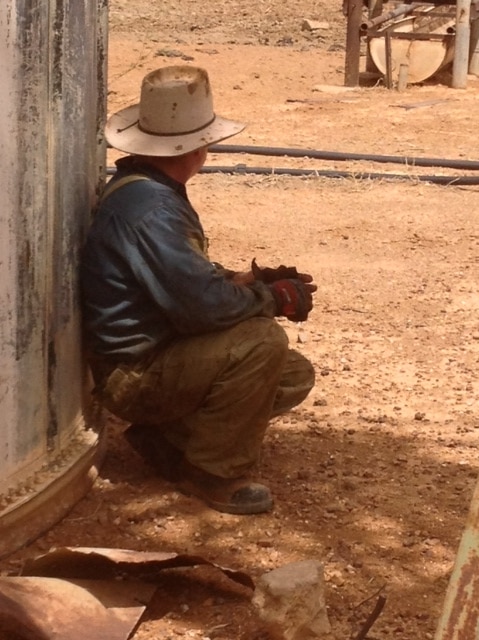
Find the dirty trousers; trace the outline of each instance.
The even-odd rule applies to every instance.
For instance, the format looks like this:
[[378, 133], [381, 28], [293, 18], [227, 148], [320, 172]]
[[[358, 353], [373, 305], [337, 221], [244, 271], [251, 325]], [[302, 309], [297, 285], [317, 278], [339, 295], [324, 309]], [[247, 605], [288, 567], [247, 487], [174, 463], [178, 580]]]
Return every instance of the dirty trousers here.
[[121, 364], [109, 374], [100, 394], [100, 401], [113, 413], [125, 420], [158, 426], [165, 438], [182, 451], [190, 463], [217, 476], [233, 478], [242, 476], [257, 462], [268, 421], [273, 417], [289, 410], [304, 400], [314, 385], [314, 369], [306, 358], [288, 347], [288, 339], [282, 327], [274, 320], [263, 318], [252, 318], [224, 331], [182, 338], [163, 349], [146, 363], [131, 365]]

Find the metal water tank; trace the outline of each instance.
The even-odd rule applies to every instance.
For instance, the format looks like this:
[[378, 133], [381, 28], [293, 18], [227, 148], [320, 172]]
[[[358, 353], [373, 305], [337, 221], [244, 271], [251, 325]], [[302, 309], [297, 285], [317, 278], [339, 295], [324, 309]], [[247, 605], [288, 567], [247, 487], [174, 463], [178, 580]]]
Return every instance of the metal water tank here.
[[88, 379], [82, 356], [77, 268], [81, 246], [104, 170], [105, 150], [102, 134], [105, 111], [106, 76], [107, 0], [2, 0], [0, 7], [0, 138], [2, 150], [0, 176], [0, 557], [34, 539], [62, 517], [90, 487], [102, 456], [101, 431], [93, 424]]

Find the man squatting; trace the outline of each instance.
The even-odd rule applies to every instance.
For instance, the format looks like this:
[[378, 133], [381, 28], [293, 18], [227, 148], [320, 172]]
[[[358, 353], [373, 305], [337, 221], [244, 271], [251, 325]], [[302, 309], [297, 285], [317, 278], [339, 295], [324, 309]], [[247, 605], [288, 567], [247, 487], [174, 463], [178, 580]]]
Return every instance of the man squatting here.
[[204, 69], [187, 66], [170, 66], [151, 72], [143, 79], [139, 102], [109, 117], [104, 135], [112, 147], [128, 154], [116, 163], [118, 169], [106, 188], [89, 231], [82, 258], [81, 272], [85, 336], [89, 361], [99, 402], [114, 414], [132, 425], [124, 432], [129, 443], [165, 478], [176, 483], [178, 490], [198, 498], [217, 511], [239, 514], [252, 514], [270, 510], [274, 504], [269, 488], [251, 480], [269, 420], [304, 401], [314, 384], [314, 368], [305, 357], [288, 347], [287, 335], [275, 318], [282, 316], [294, 321], [305, 321], [312, 306], [312, 294], [317, 288], [310, 275], [298, 273], [295, 268], [260, 269], [254, 261], [249, 272], [233, 272], [209, 260], [205, 235], [199, 218], [188, 198], [185, 185], [204, 165], [210, 145], [241, 132], [245, 125], [215, 115], [209, 77]]

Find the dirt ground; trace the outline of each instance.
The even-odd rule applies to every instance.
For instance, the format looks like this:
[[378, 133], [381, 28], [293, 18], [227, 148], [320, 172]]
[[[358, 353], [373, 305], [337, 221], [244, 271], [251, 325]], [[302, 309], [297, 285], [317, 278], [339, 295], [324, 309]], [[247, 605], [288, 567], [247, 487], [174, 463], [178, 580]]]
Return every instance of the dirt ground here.
[[[272, 422], [264, 444], [259, 479], [269, 485], [275, 497], [275, 511], [262, 516], [240, 517], [215, 513], [160, 479], [121, 440], [122, 423], [108, 417], [109, 451], [99, 478], [91, 492], [65, 519], [35, 543], [2, 562], [2, 570], [12, 570], [27, 558], [57, 546], [76, 545], [193, 553], [221, 565], [249, 572], [253, 578], [292, 561], [314, 559], [324, 563], [328, 612], [335, 640], [355, 639], [380, 594], [387, 598], [386, 606], [367, 637], [372, 640], [433, 638], [478, 473], [479, 247], [479, 187], [431, 184], [419, 176], [460, 175], [465, 172], [438, 166], [422, 168], [362, 160], [322, 160], [211, 153], [208, 166], [239, 165], [351, 172], [347, 178], [215, 173], [194, 177], [188, 189], [210, 239], [211, 257], [232, 268], [247, 269], [253, 256], [263, 265], [293, 264], [313, 274], [319, 287], [310, 320], [298, 326], [284, 321], [293, 346], [308, 356], [317, 368], [317, 383], [309, 398], [296, 411]], [[380, 79], [349, 90], [343, 88], [346, 26], [339, 1], [230, 0], [226, 2], [110, 0], [109, 112], [136, 101], [143, 74], [162, 65], [182, 63], [203, 66], [210, 72], [217, 113], [247, 122], [247, 128], [231, 144], [325, 150], [334, 152], [467, 160], [479, 159], [479, 130], [470, 115], [479, 113], [479, 79], [469, 76], [466, 90], [450, 89], [450, 70], [402, 92], [387, 90]], [[266, 639], [266, 634], [250, 603], [251, 593], [204, 569], [166, 573], [153, 606], [134, 635], [135, 640], [187, 638], [230, 640]], [[302, 28], [304, 18], [327, 24], [313, 33]], [[381, 179], [360, 179], [361, 172], [385, 173]], [[387, 178], [402, 172], [405, 180]]]

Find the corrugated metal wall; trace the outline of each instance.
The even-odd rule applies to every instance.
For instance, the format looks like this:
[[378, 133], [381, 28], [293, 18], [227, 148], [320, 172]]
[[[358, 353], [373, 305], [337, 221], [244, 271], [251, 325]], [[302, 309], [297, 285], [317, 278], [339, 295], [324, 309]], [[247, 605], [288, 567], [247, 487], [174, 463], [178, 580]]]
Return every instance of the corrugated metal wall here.
[[[95, 195], [103, 175], [105, 152], [101, 135], [105, 110], [107, 15], [107, 0], [2, 0], [0, 7], [0, 143], [2, 147], [0, 183], [0, 556], [23, 538], [29, 539], [60, 516], [81, 491], [82, 482], [73, 482], [73, 476], [86, 473], [93, 460], [91, 453], [98, 445], [97, 433], [87, 429], [87, 383], [81, 355], [80, 322], [77, 271], [79, 253]], [[48, 495], [57, 496], [52, 516], [36, 515], [36, 505]], [[29, 532], [22, 524], [22, 512], [29, 515]]]

